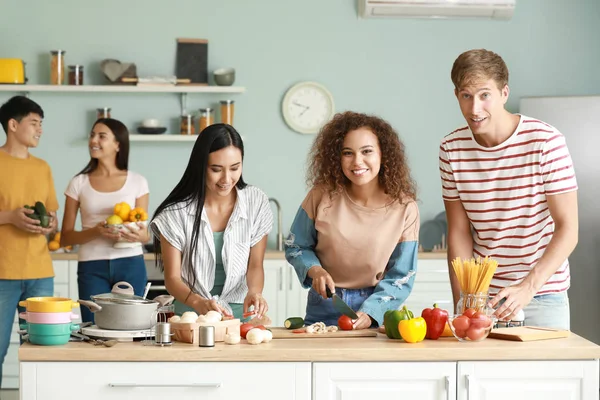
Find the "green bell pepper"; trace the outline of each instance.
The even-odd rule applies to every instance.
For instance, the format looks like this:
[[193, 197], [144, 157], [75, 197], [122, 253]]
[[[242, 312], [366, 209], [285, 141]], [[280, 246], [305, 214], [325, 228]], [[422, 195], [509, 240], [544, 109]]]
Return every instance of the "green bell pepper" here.
[[413, 312], [409, 310], [404, 306], [399, 310], [391, 310], [387, 311], [384, 315], [384, 325], [386, 334], [388, 338], [393, 339], [402, 339], [401, 335], [399, 331], [399, 322], [402, 320], [408, 320], [414, 317]]

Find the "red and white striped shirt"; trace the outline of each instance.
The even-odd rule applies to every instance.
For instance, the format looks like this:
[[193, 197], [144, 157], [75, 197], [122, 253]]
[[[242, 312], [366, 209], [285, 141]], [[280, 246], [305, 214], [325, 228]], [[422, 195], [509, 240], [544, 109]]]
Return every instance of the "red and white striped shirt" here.
[[[554, 223], [548, 208], [546, 196], [577, 190], [577, 183], [571, 158], [563, 135], [555, 128], [541, 121], [521, 115], [519, 124], [511, 137], [496, 147], [485, 147], [477, 144], [469, 127], [461, 128], [446, 136], [441, 142], [439, 158], [443, 197], [445, 201], [461, 201], [473, 228], [473, 246], [474, 256], [488, 256], [497, 260], [499, 264], [490, 286], [490, 293], [494, 294], [503, 288], [520, 282], [539, 261], [552, 237], [554, 230]], [[567, 259], [540, 290], [537, 295], [561, 292], [570, 287], [570, 271]]]

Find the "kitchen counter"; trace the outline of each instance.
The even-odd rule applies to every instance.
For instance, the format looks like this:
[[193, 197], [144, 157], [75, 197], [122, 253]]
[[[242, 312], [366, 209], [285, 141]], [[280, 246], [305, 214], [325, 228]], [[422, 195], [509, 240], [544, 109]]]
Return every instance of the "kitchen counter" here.
[[174, 342], [172, 346], [164, 347], [144, 345], [140, 342], [122, 342], [111, 348], [98, 347], [82, 342], [71, 342], [63, 346], [37, 346], [26, 343], [19, 348], [19, 360], [24, 361], [157, 361], [197, 362], [216, 361], [238, 362], [271, 361], [307, 362], [330, 361], [442, 361], [487, 360], [591, 360], [600, 358], [600, 346], [574, 334], [567, 338], [527, 342], [517, 342], [493, 339], [487, 339], [480, 342], [462, 343], [453, 338], [441, 338], [436, 341], [428, 340], [415, 344], [409, 344], [399, 340], [389, 340], [382, 333], [370, 338], [308, 339], [275, 339], [270, 342], [257, 345], [248, 345], [244, 339], [239, 345], [227, 345], [219, 342], [212, 348], [201, 348], [190, 344]]
[[[418, 257], [420, 259], [436, 259], [434, 260], [442, 259], [446, 260], [446, 252], [419, 252]], [[52, 260], [77, 260], [78, 258], [76, 252], [68, 253], [61, 253], [51, 252]], [[278, 259], [285, 260], [285, 254], [283, 251], [267, 250], [265, 254], [265, 259]], [[149, 261], [153, 261], [156, 259], [154, 253], [144, 253], [144, 260]]]

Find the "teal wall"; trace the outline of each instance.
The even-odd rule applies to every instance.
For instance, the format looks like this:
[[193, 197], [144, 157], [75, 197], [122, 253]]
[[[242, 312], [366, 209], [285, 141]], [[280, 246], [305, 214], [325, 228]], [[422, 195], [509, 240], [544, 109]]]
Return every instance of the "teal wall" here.
[[[277, 0], [174, 0], [84, 1], [2, 0], [0, 7], [0, 57], [24, 58], [31, 83], [48, 83], [50, 49], [66, 49], [66, 64], [84, 64], [86, 83], [102, 83], [98, 62], [106, 57], [137, 64], [140, 76], [173, 74], [177, 37], [205, 38], [209, 40], [209, 69], [232, 65], [237, 71], [236, 85], [247, 87], [247, 93], [228, 97], [236, 100], [236, 126], [245, 137], [247, 153], [244, 171], [245, 178], [282, 202], [286, 234], [306, 190], [304, 179], [306, 156], [314, 136], [296, 134], [285, 125], [280, 112], [282, 96], [287, 88], [300, 80], [315, 80], [327, 86], [334, 96], [337, 110], [352, 110], [378, 114], [392, 123], [406, 144], [413, 173], [418, 183], [422, 221], [431, 218], [443, 209], [437, 163], [438, 143], [443, 136], [462, 123], [449, 77], [452, 61], [465, 49], [486, 47], [503, 55], [511, 71], [509, 109], [516, 111], [521, 96], [600, 94], [598, 71], [600, 63], [600, 2], [596, 0], [517, 0], [516, 16], [510, 21], [418, 20], [366, 20], [358, 18], [355, 0], [305, 0], [297, 2]], [[158, 117], [176, 132], [180, 98], [174, 94], [100, 94], [34, 93], [31, 97], [42, 105], [46, 113], [43, 139], [33, 153], [46, 159], [53, 169], [60, 203], [68, 180], [89, 160], [85, 138], [93, 121], [95, 107], [112, 106], [114, 117], [124, 120], [132, 130], [143, 118]], [[129, 167], [149, 178], [152, 212], [178, 180], [186, 166], [192, 143], [133, 143]], [[198, 108], [214, 104], [226, 96], [194, 94], [189, 97], [189, 107]], [[12, 94], [0, 92], [2, 103]]]

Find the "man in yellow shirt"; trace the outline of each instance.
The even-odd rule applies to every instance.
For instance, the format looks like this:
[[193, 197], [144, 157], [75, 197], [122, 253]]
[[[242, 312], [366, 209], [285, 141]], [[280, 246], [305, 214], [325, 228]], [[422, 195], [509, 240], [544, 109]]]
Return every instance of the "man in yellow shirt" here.
[[[50, 167], [45, 161], [31, 155], [28, 148], [36, 148], [42, 135], [43, 110], [37, 103], [23, 96], [15, 96], [0, 107], [0, 123], [7, 135], [6, 143], [0, 147], [0, 387], [2, 374], [2, 365], [8, 349], [13, 322], [19, 301], [38, 296], [52, 296], [54, 292], [54, 275], [51, 258], [47, 246], [46, 236], [56, 230], [57, 222], [55, 211], [59, 208]], [[32, 205], [39, 201], [43, 203], [51, 217], [49, 225], [42, 227], [40, 221], [29, 217], [34, 211], [23, 206]]]

